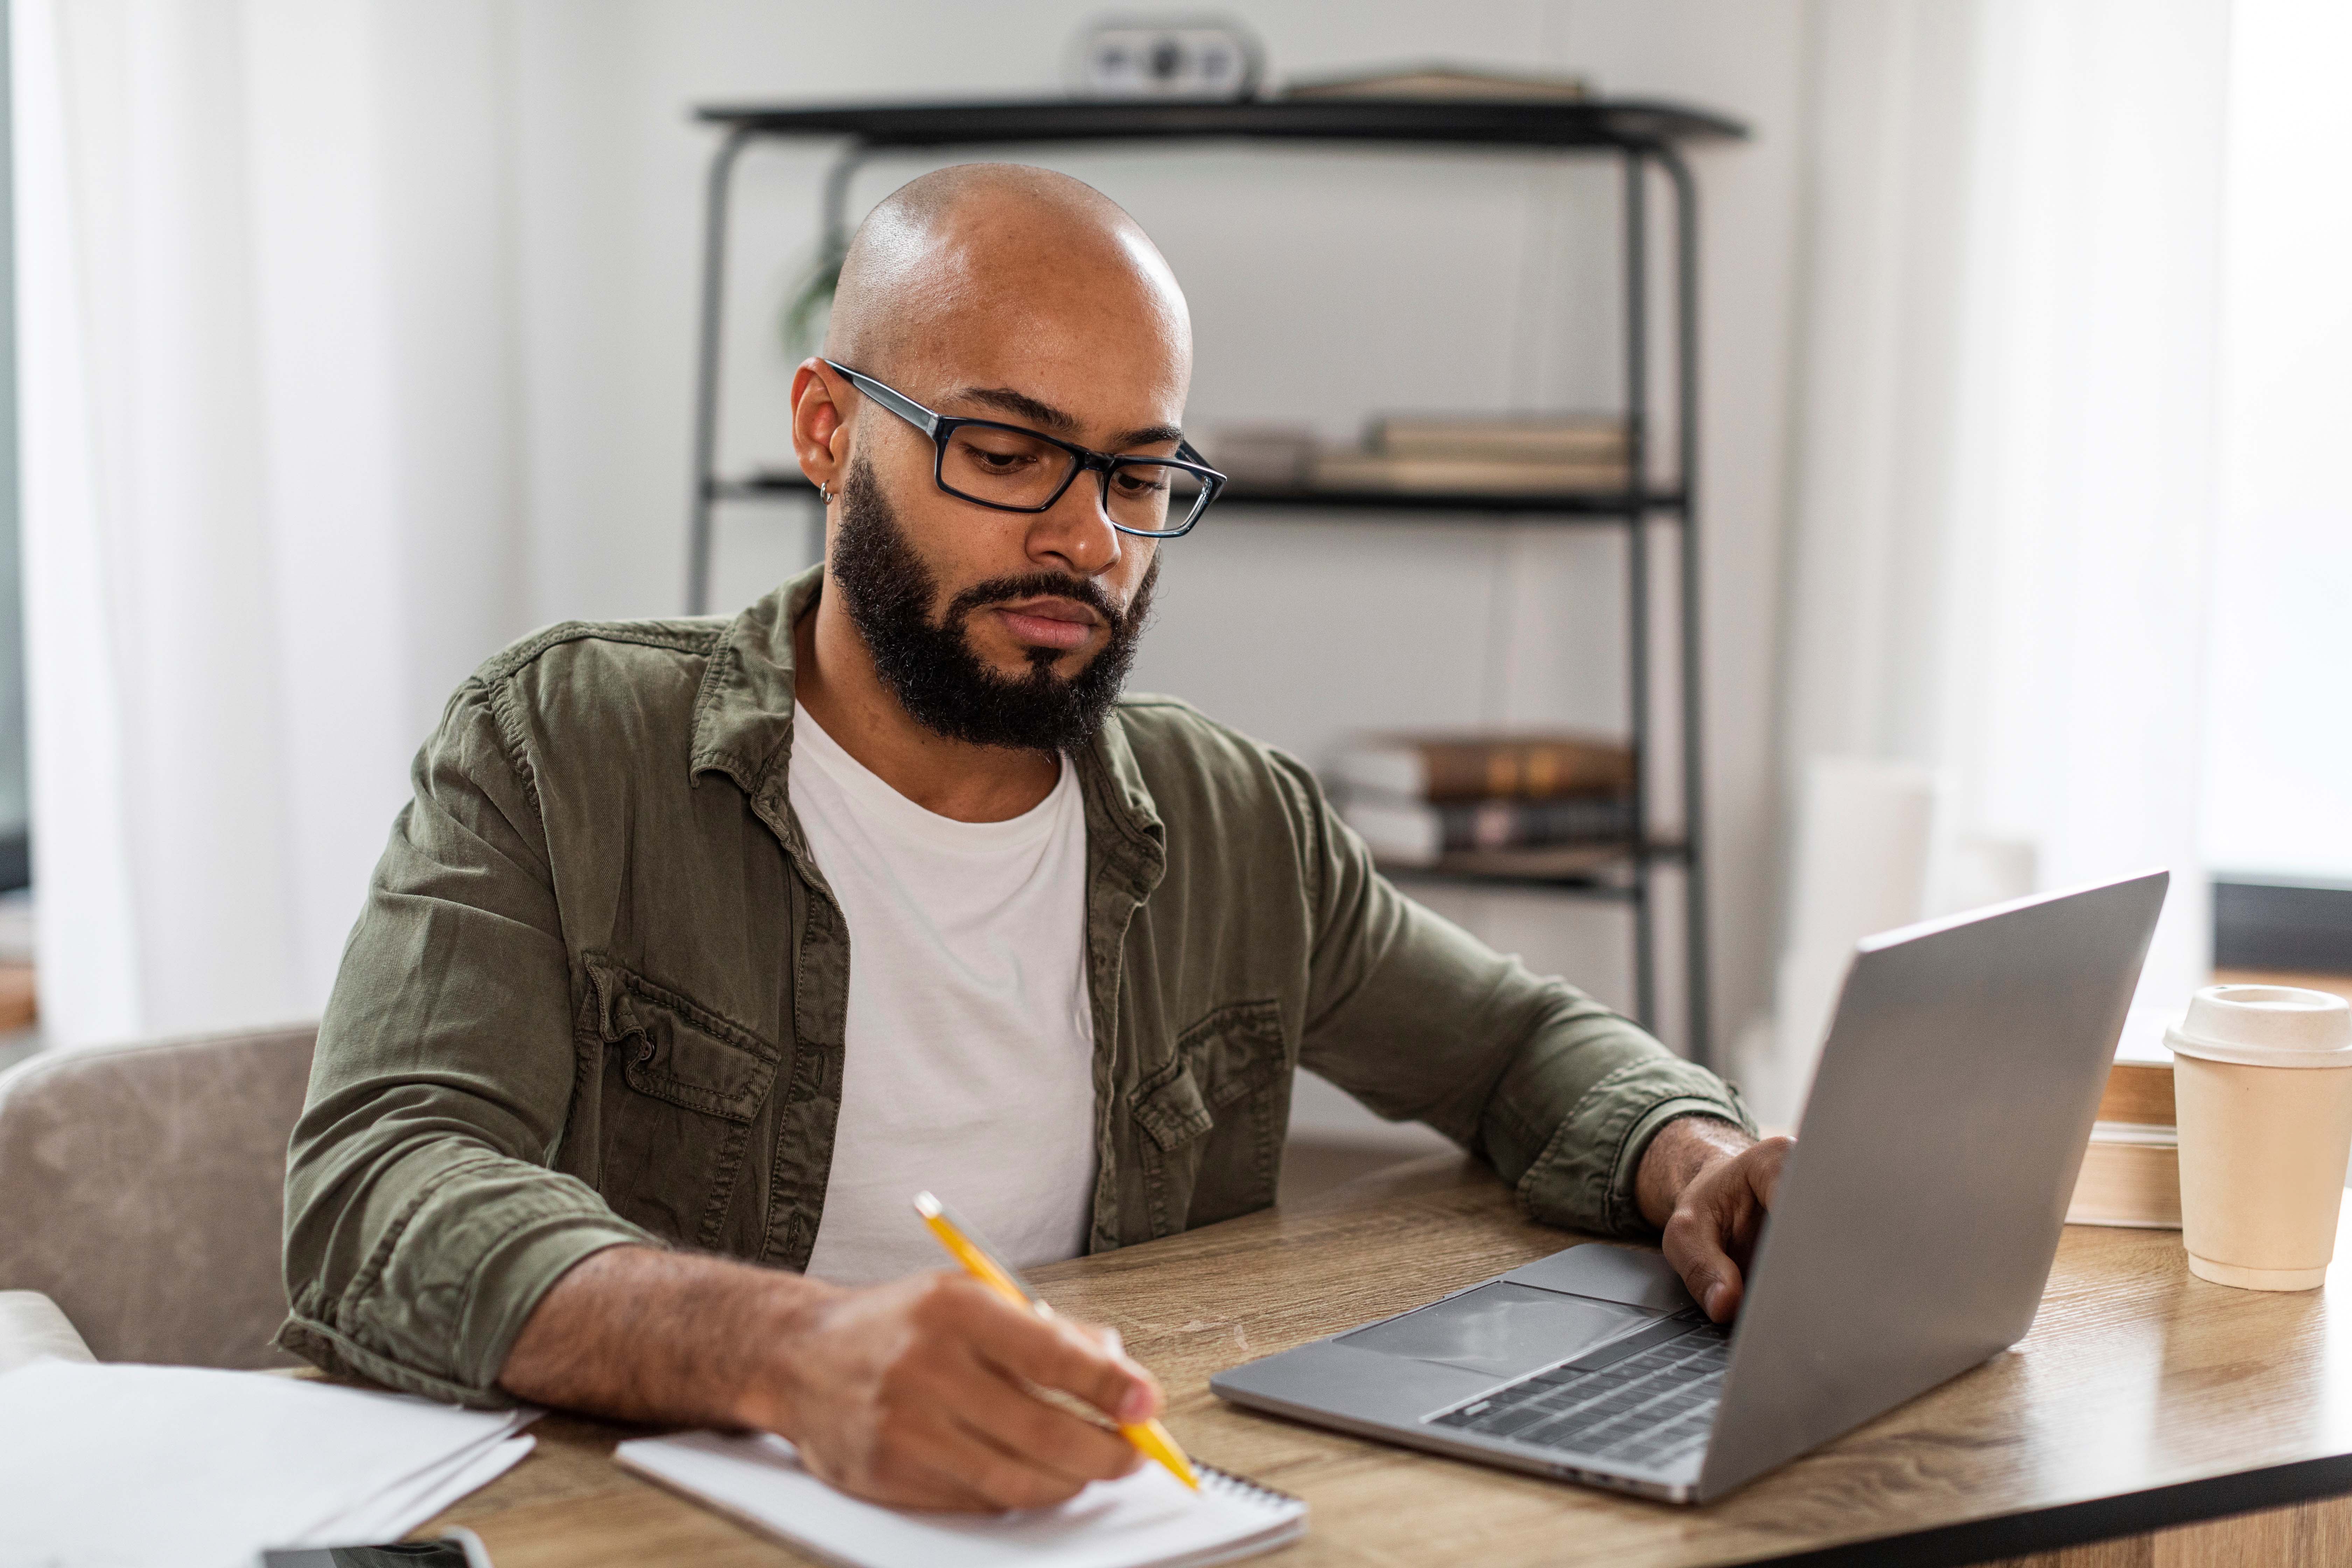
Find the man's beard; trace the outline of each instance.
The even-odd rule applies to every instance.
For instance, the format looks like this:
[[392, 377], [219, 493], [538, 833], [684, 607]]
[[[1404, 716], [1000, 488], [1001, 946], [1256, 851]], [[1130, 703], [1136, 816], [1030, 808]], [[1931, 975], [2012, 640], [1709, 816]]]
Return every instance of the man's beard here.
[[[880, 674], [908, 713], [926, 727], [950, 739], [974, 744], [1053, 752], [1081, 748], [1091, 741], [1120, 692], [1148, 618], [1160, 562], [1155, 558], [1124, 612], [1114, 605], [1098, 581], [1050, 571], [990, 579], [957, 593], [936, 624], [929, 616], [939, 587], [900, 526], [867, 461], [855, 458], [840, 493], [841, 515], [829, 570]], [[1052, 668], [1066, 650], [1032, 647], [1028, 673], [1009, 679], [988, 667], [971, 647], [965, 630], [971, 613], [985, 606], [1049, 595], [1086, 603], [1100, 616], [1109, 630], [1108, 641], [1080, 670], [1066, 679]]]

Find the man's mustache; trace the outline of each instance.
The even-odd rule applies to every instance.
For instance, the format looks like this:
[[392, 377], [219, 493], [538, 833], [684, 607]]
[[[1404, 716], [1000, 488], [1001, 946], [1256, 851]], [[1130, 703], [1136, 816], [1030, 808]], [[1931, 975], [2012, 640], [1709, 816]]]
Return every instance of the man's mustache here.
[[1087, 605], [1101, 616], [1114, 637], [1124, 629], [1129, 607], [1116, 606], [1098, 580], [1046, 571], [985, 580], [957, 594], [947, 607], [942, 624], [954, 627], [973, 611], [992, 605], [1043, 596], [1061, 596]]

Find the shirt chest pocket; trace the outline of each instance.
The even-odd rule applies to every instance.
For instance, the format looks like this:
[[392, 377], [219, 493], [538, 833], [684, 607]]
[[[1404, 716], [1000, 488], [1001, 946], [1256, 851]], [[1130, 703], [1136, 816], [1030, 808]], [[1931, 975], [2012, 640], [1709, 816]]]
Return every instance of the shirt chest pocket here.
[[1238, 1003], [1218, 1008], [1181, 1033], [1171, 1060], [1139, 1085], [1134, 1102], [1138, 1154], [1153, 1236], [1163, 1236], [1266, 1207], [1273, 1203], [1288, 1116], [1293, 1062], [1276, 1002]]
[[715, 1244], [742, 1168], [753, 1120], [773, 1086], [782, 1053], [773, 1043], [617, 963], [593, 956], [588, 962], [594, 1047], [601, 1059], [599, 1190], [621, 1215], [674, 1241], [707, 1247]]

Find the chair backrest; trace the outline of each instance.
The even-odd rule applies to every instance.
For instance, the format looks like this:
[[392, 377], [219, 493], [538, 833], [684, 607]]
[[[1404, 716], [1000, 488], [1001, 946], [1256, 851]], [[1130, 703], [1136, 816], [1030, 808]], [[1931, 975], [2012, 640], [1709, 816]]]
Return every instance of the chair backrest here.
[[55, 1300], [100, 1360], [247, 1368], [297, 1364], [269, 1342], [287, 1311], [280, 1260], [286, 1146], [303, 1103], [317, 1029], [308, 1026], [167, 1042], [40, 1054], [0, 1077], [0, 1289], [37, 1289]]

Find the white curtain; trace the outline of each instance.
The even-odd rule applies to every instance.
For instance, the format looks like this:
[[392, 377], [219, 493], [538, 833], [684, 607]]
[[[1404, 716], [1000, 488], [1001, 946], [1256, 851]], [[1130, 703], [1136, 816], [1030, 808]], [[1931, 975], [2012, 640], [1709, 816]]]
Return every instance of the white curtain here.
[[2342, 89], [2343, 63], [2352, 57], [2352, 7], [2338, 0], [2236, 0], [2233, 21], [2223, 345], [2222, 475], [2205, 774], [2205, 851], [2217, 871], [2352, 884], [2352, 731], [2345, 687], [2352, 658], [2352, 489], [2346, 484], [2345, 451], [2352, 440], [2352, 183], [2344, 176], [2344, 149], [2352, 140], [2352, 96]]
[[26, 609], [40, 993], [47, 1040], [64, 1045], [315, 1013], [404, 784], [406, 763], [444, 697], [481, 653], [524, 629], [509, 221], [505, 7], [463, 0], [18, 0], [12, 5]]
[[[2176, 879], [2140, 994], [2144, 1002], [2177, 1004], [2208, 970], [2210, 914], [2198, 851], [2199, 699], [2204, 661], [2205, 555], [2214, 505], [2218, 248], [2230, 9], [2227, 0], [1821, 0], [1815, 10], [1804, 312], [1784, 666], [1784, 776], [1794, 783], [1814, 758], [1865, 756], [1922, 764], [1948, 782], [1945, 832], [2030, 843], [2040, 885], [2051, 888], [2163, 864]], [[1780, 1038], [1765, 1077], [1800, 1083], [1817, 1039]]]

